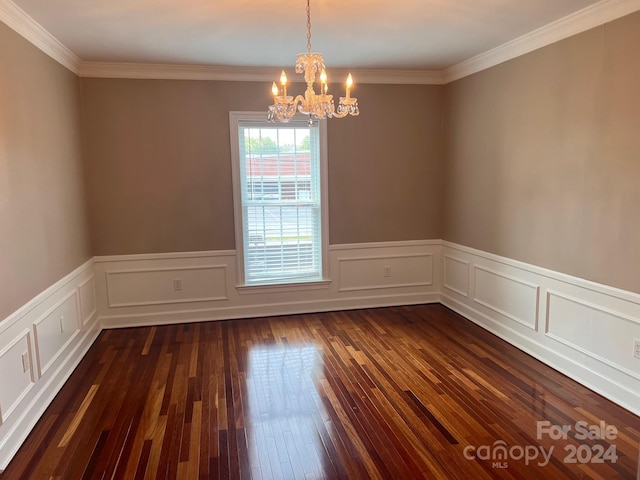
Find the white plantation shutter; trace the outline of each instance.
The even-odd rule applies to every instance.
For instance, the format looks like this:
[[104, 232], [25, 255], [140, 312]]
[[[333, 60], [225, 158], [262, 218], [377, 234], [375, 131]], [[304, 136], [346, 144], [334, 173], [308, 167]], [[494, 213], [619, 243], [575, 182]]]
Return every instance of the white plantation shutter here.
[[242, 215], [242, 242], [244, 261], [244, 280], [246, 285], [303, 282], [322, 280], [322, 241], [319, 125], [309, 126], [306, 120], [274, 125], [260, 121], [238, 120], [238, 143], [241, 211]]

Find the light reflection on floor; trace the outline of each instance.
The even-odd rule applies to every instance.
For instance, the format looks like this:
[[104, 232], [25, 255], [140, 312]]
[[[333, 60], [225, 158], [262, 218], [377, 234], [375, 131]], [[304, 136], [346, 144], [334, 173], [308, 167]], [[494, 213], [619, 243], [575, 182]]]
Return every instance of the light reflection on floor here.
[[[324, 448], [315, 423], [326, 417], [320, 396], [313, 381], [320, 361], [318, 349], [314, 344], [305, 343], [295, 345], [254, 346], [248, 351], [247, 378], [248, 405], [244, 405], [250, 464], [254, 478], [323, 478]], [[264, 471], [270, 466], [271, 471]]]

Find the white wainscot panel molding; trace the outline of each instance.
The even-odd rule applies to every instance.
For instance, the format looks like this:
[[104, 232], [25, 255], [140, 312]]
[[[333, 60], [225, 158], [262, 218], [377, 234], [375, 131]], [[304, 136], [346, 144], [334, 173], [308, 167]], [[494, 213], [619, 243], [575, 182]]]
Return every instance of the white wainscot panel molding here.
[[227, 300], [226, 286], [227, 278], [225, 265], [203, 265], [166, 268], [149, 268], [107, 271], [106, 276], [108, 304], [109, 308], [170, 304]]
[[591, 358], [620, 371], [633, 378], [640, 381], [640, 360], [632, 356], [634, 339], [640, 339], [640, 319], [555, 291], [549, 290], [547, 294], [547, 304], [546, 335], [551, 338]]
[[36, 355], [38, 370], [38, 376], [42, 377], [50, 367], [64, 351], [66, 347], [75, 337], [79, 332], [79, 322], [78, 293], [74, 290], [55, 305], [51, 310], [34, 322], [33, 328], [34, 332]]
[[32, 387], [34, 383], [30, 335], [29, 330], [24, 330], [17, 338], [13, 339], [10, 343], [0, 350], [0, 424], [9, 417]]
[[532, 284], [521, 279], [476, 265], [474, 269], [474, 278], [475, 294], [473, 301], [507, 318], [532, 329], [537, 331], [538, 323], [539, 285]]
[[339, 270], [338, 275], [340, 292], [360, 291], [391, 288], [424, 287], [433, 285], [433, 255], [429, 253], [417, 254], [382, 255], [359, 257], [344, 257], [338, 258]]
[[93, 271], [95, 263], [91, 259], [35, 297], [0, 323], [0, 472], [5, 468], [44, 411], [62, 387], [100, 332], [97, 316]]
[[464, 297], [468, 297], [469, 293], [469, 262], [449, 255], [443, 255], [443, 288], [447, 289]]
[[[235, 251], [216, 251], [96, 257], [96, 281], [98, 314], [102, 327], [122, 327], [294, 314], [346, 309], [367, 308], [435, 302], [439, 300], [439, 264], [440, 240], [428, 240], [335, 245], [329, 247], [329, 276], [319, 283], [252, 287], [237, 285]], [[175, 279], [182, 279], [182, 292], [174, 289]]]

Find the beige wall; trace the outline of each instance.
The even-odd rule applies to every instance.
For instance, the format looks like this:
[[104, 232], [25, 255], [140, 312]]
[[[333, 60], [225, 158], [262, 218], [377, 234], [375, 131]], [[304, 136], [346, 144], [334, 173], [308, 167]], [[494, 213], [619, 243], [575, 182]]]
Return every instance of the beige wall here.
[[453, 83], [446, 87], [444, 238], [454, 242], [640, 293], [640, 80], [640, 12]]
[[443, 114], [442, 87], [413, 85], [359, 85], [357, 94], [362, 109], [359, 117], [328, 121], [329, 150], [330, 232], [331, 244], [431, 239], [442, 238], [442, 204]]
[[82, 176], [79, 104], [79, 83], [77, 77], [0, 22], [0, 321], [36, 295], [89, 259], [90, 253]]
[[[262, 111], [271, 103], [269, 84], [233, 82], [98, 79], [82, 79], [87, 181], [93, 252], [100, 255], [229, 249], [235, 249], [234, 236], [228, 112], [233, 110]], [[343, 243], [439, 238], [441, 230], [441, 183], [442, 104], [440, 87], [359, 85], [354, 93], [360, 98], [362, 112], [359, 119], [329, 120], [329, 168], [330, 240], [332, 244]]]

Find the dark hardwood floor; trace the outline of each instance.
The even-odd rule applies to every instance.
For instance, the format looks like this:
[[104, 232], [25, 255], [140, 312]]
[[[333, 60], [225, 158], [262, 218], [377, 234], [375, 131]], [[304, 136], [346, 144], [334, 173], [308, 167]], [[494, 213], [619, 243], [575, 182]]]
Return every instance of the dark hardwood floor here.
[[[104, 331], [49, 408], [0, 479], [90, 478], [109, 479], [167, 478], [386, 479], [484, 479], [637, 478], [640, 419], [511, 346], [440, 305], [404, 307]], [[582, 431], [589, 427], [604, 438], [582, 439]], [[551, 438], [564, 426], [570, 427], [566, 439]], [[603, 421], [609, 430], [599, 431]], [[547, 462], [542, 456], [553, 450]]]

